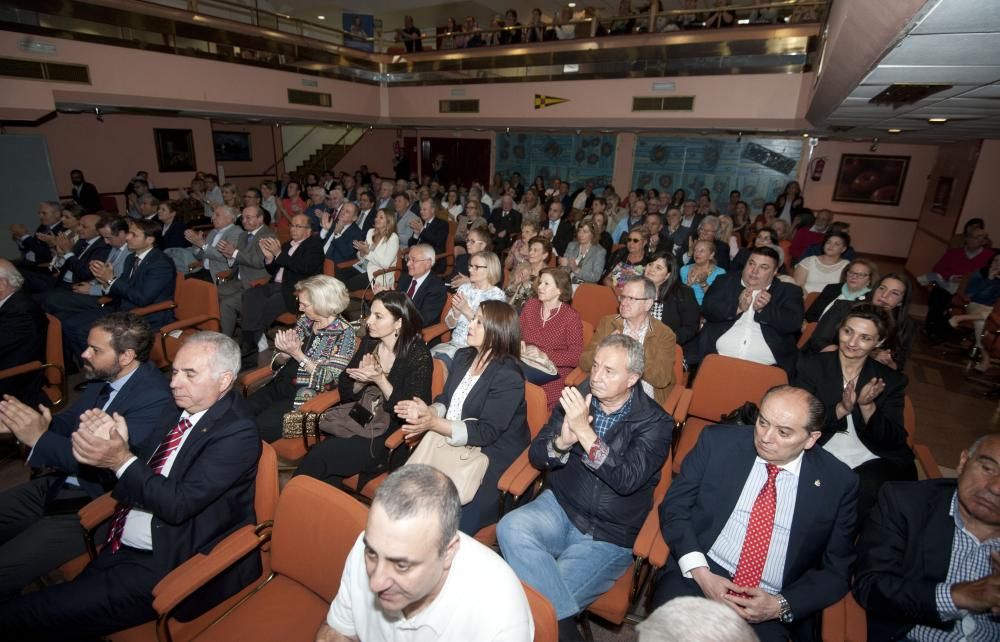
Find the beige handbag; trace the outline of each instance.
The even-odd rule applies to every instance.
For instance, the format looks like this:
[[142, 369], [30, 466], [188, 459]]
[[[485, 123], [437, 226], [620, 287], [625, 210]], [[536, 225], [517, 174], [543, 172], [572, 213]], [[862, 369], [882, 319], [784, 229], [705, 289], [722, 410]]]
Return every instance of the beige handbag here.
[[489, 458], [482, 453], [480, 447], [464, 446], [453, 446], [447, 443], [445, 437], [436, 432], [428, 431], [408, 459], [405, 464], [424, 464], [434, 467], [448, 476], [457, 488], [462, 506], [471, 502], [481, 485], [489, 464]]

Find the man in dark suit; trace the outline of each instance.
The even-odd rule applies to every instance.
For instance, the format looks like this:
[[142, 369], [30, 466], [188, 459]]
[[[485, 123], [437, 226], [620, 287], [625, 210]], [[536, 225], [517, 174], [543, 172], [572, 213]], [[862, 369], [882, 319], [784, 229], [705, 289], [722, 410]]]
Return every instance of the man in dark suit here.
[[[131, 255], [127, 245], [127, 239], [129, 228], [127, 220], [113, 215], [106, 215], [98, 222], [98, 232], [104, 242], [109, 247], [109, 252], [105, 260], [89, 260], [87, 267], [92, 275], [106, 270], [113, 277], [120, 278], [124, 272], [125, 263]], [[96, 309], [101, 306], [99, 300], [102, 295], [102, 286], [95, 278], [91, 280], [72, 284], [70, 291], [54, 289], [48, 291], [41, 303], [47, 312], [62, 319], [79, 311]]]
[[578, 388], [566, 387], [549, 420], [528, 448], [531, 465], [547, 472], [549, 489], [531, 502], [506, 515], [498, 524], [497, 535], [503, 555], [522, 581], [534, 587], [551, 602], [560, 621], [560, 640], [582, 640], [572, 618], [610, 588], [633, 561], [632, 546], [653, 504], [653, 492], [669, 452], [674, 420], [643, 391], [640, 380], [646, 367], [642, 346], [633, 338], [618, 333], [603, 339], [596, 352], [589, 382]]
[[321, 224], [320, 237], [323, 241], [325, 257], [329, 259], [335, 264], [356, 258], [356, 250], [353, 244], [356, 241], [363, 241], [364, 237], [360, 228], [356, 224], [358, 207], [352, 202], [345, 202], [341, 205], [339, 214], [323, 213], [321, 217]]
[[854, 596], [867, 613], [868, 639], [874, 642], [903, 639], [912, 640], [993, 639], [1000, 626], [997, 615], [1000, 604], [1000, 435], [993, 434], [981, 437], [959, 458], [958, 479], [938, 479], [915, 482], [889, 482], [882, 487], [877, 508], [865, 525], [857, 545], [858, 561], [854, 568]]
[[679, 596], [701, 596], [729, 605], [749, 623], [763, 642], [792, 639], [800, 641], [818, 640], [814, 616], [843, 597], [848, 590], [849, 568], [854, 559], [853, 538], [856, 524], [857, 478], [847, 466], [814, 444], [821, 436], [824, 408], [820, 401], [804, 390], [783, 385], [770, 390], [761, 401], [756, 426], [709, 426], [704, 429], [694, 450], [685, 458], [680, 475], [674, 479], [659, 509], [662, 534], [670, 550], [670, 559], [657, 578], [651, 607], [655, 608]]
[[81, 170], [73, 169], [70, 175], [73, 187], [72, 192], [72, 199], [82, 207], [86, 213], [91, 213], [96, 212], [102, 209], [99, 193], [94, 185], [86, 181]]
[[148, 359], [153, 338], [148, 325], [142, 318], [124, 313], [114, 313], [97, 320], [90, 330], [87, 348], [82, 355], [83, 369], [89, 383], [78, 400], [66, 410], [53, 416], [43, 406], [37, 411], [22, 400], [7, 395], [0, 404], [0, 431], [13, 433], [21, 443], [30, 448], [29, 465], [50, 471], [0, 494], [0, 600], [13, 596], [26, 584], [86, 551], [76, 511], [88, 502], [111, 489], [116, 481], [113, 473], [79, 463], [73, 456], [71, 436], [79, 427], [82, 416], [93, 409], [119, 414], [129, 422], [131, 446], [136, 446], [150, 436], [173, 406], [167, 381]]
[[225, 241], [220, 241], [217, 249], [228, 259], [230, 267], [230, 275], [224, 279], [217, 278], [220, 307], [221, 331], [227, 336], [232, 336], [240, 313], [243, 293], [252, 287], [251, 282], [269, 277], [265, 268], [263, 252], [260, 245], [261, 239], [276, 238], [274, 230], [269, 227], [271, 217], [265, 209], [255, 206], [244, 207], [241, 219], [245, 234], [240, 238], [237, 246]]
[[54, 257], [50, 263], [48, 271], [28, 270], [25, 275], [29, 288], [33, 293], [40, 294], [57, 287], [68, 290], [75, 284], [91, 280], [93, 276], [89, 266], [91, 261], [105, 261], [111, 249], [98, 232], [98, 225], [101, 219], [97, 214], [85, 214], [80, 219], [77, 228], [78, 239], [75, 243], [65, 235], [55, 235]]
[[548, 236], [551, 240], [553, 248], [559, 256], [563, 256], [569, 243], [574, 239], [575, 231], [571, 222], [564, 214], [565, 210], [563, 204], [557, 200], [553, 200], [548, 209], [548, 220], [545, 227], [541, 230], [542, 235]]
[[[448, 238], [449, 226], [447, 222], [436, 217], [436, 207], [433, 200], [426, 198], [420, 202], [419, 220], [411, 223], [414, 234], [408, 241], [409, 248], [419, 244], [426, 244], [431, 246], [438, 255], [445, 252]], [[434, 266], [436, 272], [444, 272], [445, 259], [441, 258]]]
[[313, 236], [311, 222], [305, 214], [299, 214], [292, 218], [290, 226], [290, 241], [282, 246], [276, 238], [261, 239], [260, 245], [264, 258], [265, 268], [271, 276], [270, 282], [243, 292], [241, 315], [241, 346], [245, 367], [255, 367], [257, 363], [258, 341], [261, 335], [277, 317], [286, 312], [297, 311], [295, 284], [302, 279], [322, 272], [324, 258], [322, 242], [318, 236]]
[[356, 226], [362, 231], [362, 241], [366, 238], [368, 231], [374, 227], [375, 217], [377, 213], [371, 192], [367, 191], [362, 191], [358, 198], [358, 212]]
[[772, 247], [757, 247], [752, 249], [742, 273], [729, 273], [719, 276], [708, 290], [703, 301], [702, 314], [706, 321], [696, 340], [689, 343], [690, 349], [686, 351], [689, 363], [699, 363], [705, 355], [713, 353], [781, 367], [793, 379], [797, 352], [796, 343], [804, 315], [803, 296], [800, 287], [774, 278], [780, 261], [777, 253]]
[[436, 254], [434, 248], [426, 244], [420, 244], [411, 248], [407, 256], [406, 263], [407, 272], [400, 277], [397, 288], [401, 292], [405, 293], [413, 301], [414, 305], [420, 313], [424, 329], [439, 322], [447, 297], [446, 287], [442, 279], [430, 270]]
[[[171, 388], [177, 410], [163, 410], [164, 419], [149, 438], [133, 451], [127, 440], [129, 422], [118, 414], [111, 416], [99, 410], [88, 414], [72, 437], [72, 455], [83, 464], [107, 470], [119, 478], [111, 494], [118, 502], [103, 550], [74, 581], [16, 598], [0, 605], [0, 621], [4, 621], [4, 635], [14, 639], [64, 639], [68, 632], [80, 637], [98, 637], [155, 619], [152, 588], [169, 572], [198, 553], [208, 553], [222, 538], [242, 526], [255, 524], [254, 487], [261, 445], [255, 422], [244, 412], [240, 395], [232, 389], [241, 361], [237, 344], [219, 333], [198, 333], [187, 340], [175, 358]], [[250, 555], [179, 605], [178, 617], [188, 620], [243, 588], [260, 575], [260, 556]]]
[[500, 199], [500, 203], [490, 214], [487, 220], [490, 232], [494, 239], [494, 248], [498, 254], [513, 243], [513, 238], [520, 233], [522, 214], [514, 208], [513, 198], [508, 194], [504, 194]]
[[[42, 309], [24, 288], [24, 276], [8, 261], [0, 258], [0, 355], [0, 370], [37, 360], [45, 362], [45, 355], [48, 321]], [[22, 398], [26, 403], [34, 405], [42, 401], [40, 390], [43, 372], [36, 372], [0, 380], [0, 396], [9, 394]]]
[[12, 238], [17, 244], [22, 256], [15, 264], [20, 268], [36, 269], [38, 265], [48, 263], [52, 257], [51, 246], [44, 239], [60, 233], [63, 229], [61, 221], [61, 204], [57, 201], [47, 201], [40, 203], [38, 211], [39, 225], [34, 234], [30, 234], [25, 224], [15, 223], [10, 226]]
[[[155, 247], [161, 228], [157, 220], [131, 219], [126, 243], [132, 253], [126, 260], [121, 278], [115, 278], [111, 266], [92, 267], [95, 277], [101, 284], [103, 293], [112, 299], [105, 307], [63, 316], [63, 332], [70, 355], [79, 355], [85, 349], [90, 326], [94, 320], [113, 311], [126, 311], [168, 301], [174, 297], [176, 274], [173, 262], [161, 251]], [[174, 321], [174, 314], [170, 308], [145, 315], [145, 319], [154, 330]]]

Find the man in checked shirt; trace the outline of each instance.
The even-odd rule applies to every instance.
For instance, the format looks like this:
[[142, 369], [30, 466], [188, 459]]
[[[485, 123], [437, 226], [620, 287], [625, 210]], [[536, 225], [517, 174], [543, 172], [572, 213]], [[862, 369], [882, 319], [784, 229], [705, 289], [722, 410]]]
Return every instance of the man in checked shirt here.
[[868, 640], [961, 641], [1000, 641], [1000, 433], [983, 436], [961, 455], [957, 478], [888, 483], [881, 490], [876, 511], [870, 516], [858, 544], [858, 559], [855, 571], [854, 595], [868, 613]]

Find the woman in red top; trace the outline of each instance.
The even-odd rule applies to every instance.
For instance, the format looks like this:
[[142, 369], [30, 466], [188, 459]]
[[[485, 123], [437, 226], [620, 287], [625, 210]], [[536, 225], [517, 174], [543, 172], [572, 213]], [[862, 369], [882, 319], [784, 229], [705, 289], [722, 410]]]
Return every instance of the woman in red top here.
[[522, 362], [526, 380], [541, 386], [546, 394], [548, 409], [552, 408], [558, 402], [563, 386], [563, 379], [578, 365], [583, 348], [582, 323], [578, 312], [571, 307], [572, 287], [568, 273], [559, 268], [544, 268], [540, 273], [536, 290], [537, 294], [525, 303], [520, 314], [522, 337], [522, 359], [528, 346], [534, 346], [546, 355], [556, 367], [557, 373], [553, 375], [531, 367]]
[[287, 186], [286, 198], [280, 199], [275, 225], [279, 235], [283, 230], [286, 235], [289, 233], [291, 218], [299, 214], [305, 213], [307, 205], [301, 196], [301, 189], [299, 183], [295, 181], [290, 181]]

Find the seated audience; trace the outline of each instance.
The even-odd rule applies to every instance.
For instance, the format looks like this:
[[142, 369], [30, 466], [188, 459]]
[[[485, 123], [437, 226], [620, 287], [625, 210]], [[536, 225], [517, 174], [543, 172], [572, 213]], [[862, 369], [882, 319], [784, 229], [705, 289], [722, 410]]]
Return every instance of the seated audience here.
[[685, 459], [679, 476], [674, 478], [659, 510], [661, 532], [671, 552], [667, 564], [654, 580], [653, 609], [678, 596], [703, 596], [734, 609], [763, 641], [814, 640], [817, 615], [846, 595], [854, 553], [853, 541], [856, 524], [857, 477], [843, 464], [816, 444], [822, 435], [824, 405], [808, 392], [787, 385], [771, 389], [761, 401], [756, 426], [708, 426], [702, 431], [696, 446]]
[[245, 290], [242, 296], [241, 319], [241, 347], [245, 368], [257, 367], [258, 341], [266, 329], [283, 313], [299, 310], [295, 298], [295, 288], [299, 281], [322, 272], [324, 257], [320, 238], [313, 235], [308, 218], [302, 213], [293, 217], [290, 228], [290, 240], [282, 245], [277, 238], [263, 238], [258, 241], [263, 255], [265, 271], [272, 276], [268, 283]]
[[74, 201], [81, 206], [86, 213], [94, 213], [103, 209], [100, 198], [99, 192], [94, 184], [87, 182], [82, 171], [78, 169], [75, 169], [70, 172], [71, 182], [73, 186], [71, 196]]
[[829, 230], [834, 215], [828, 210], [823, 209], [816, 212], [813, 224], [802, 224], [793, 235], [791, 247], [791, 260], [795, 265], [802, 259], [807, 248], [815, 244], [824, 243], [826, 234]]
[[643, 346], [646, 366], [640, 381], [642, 389], [659, 403], [663, 404], [674, 383], [674, 371], [676, 337], [673, 331], [650, 314], [652, 308], [655, 303], [656, 288], [650, 280], [637, 275], [626, 281], [619, 294], [619, 314], [606, 316], [601, 319], [591, 341], [581, 355], [579, 367], [587, 373], [592, 371], [597, 350], [605, 338], [613, 334], [623, 334], [633, 338]]
[[19, 260], [14, 262], [20, 269], [42, 267], [52, 259], [52, 246], [46, 241], [51, 240], [54, 245], [54, 236], [61, 233], [64, 228], [61, 221], [62, 207], [58, 201], [46, 201], [39, 204], [38, 214], [39, 224], [34, 233], [29, 233], [27, 225], [15, 223], [10, 226], [12, 240], [16, 243], [21, 255]]
[[[618, 243], [622, 243], [627, 233], [638, 227], [644, 227], [646, 216], [646, 202], [639, 198], [630, 203], [627, 217], [623, 216], [617, 223], [611, 235], [614, 242]], [[643, 249], [645, 252], [645, 245], [648, 240], [648, 229], [647, 231]]]
[[448, 281], [448, 287], [455, 288], [469, 282], [469, 263], [471, 255], [480, 252], [493, 252], [493, 239], [486, 228], [471, 230], [466, 239], [465, 252], [460, 252], [457, 246], [451, 274], [445, 277]]
[[638, 642], [760, 642], [748, 623], [735, 613], [732, 608], [704, 598], [688, 596], [672, 599], [648, 615], [636, 628], [639, 635]]
[[949, 640], [994, 639], [998, 629], [1000, 547], [1000, 491], [997, 472], [1000, 465], [1000, 434], [981, 436], [960, 457], [957, 479], [940, 479], [885, 484], [879, 496], [877, 507], [864, 525], [857, 547], [858, 559], [854, 569], [853, 594], [866, 613], [868, 640]]
[[467, 251], [465, 247], [469, 233], [474, 229], [481, 229], [485, 230], [488, 226], [487, 220], [482, 214], [482, 206], [480, 202], [475, 200], [467, 200], [465, 204], [463, 212], [458, 216], [456, 229], [455, 240], [456, 248], [463, 248], [463, 251]]
[[[405, 262], [407, 272], [401, 276], [397, 289], [405, 294], [411, 300], [418, 311], [422, 320], [421, 328], [429, 327], [439, 322], [448, 294], [444, 281], [431, 271], [436, 254], [433, 247], [423, 244], [411, 247]], [[376, 284], [375, 291], [379, 293], [383, 289]]]
[[730, 259], [730, 248], [728, 243], [718, 238], [721, 225], [719, 218], [712, 214], [702, 215], [696, 228], [697, 232], [688, 237], [689, 251], [681, 258], [687, 263], [694, 262], [694, 247], [697, 240], [711, 243], [714, 248], [714, 263], [724, 270], [728, 270]]
[[935, 286], [931, 290], [925, 326], [927, 333], [934, 339], [941, 339], [946, 337], [950, 330], [947, 323], [948, 311], [952, 295], [957, 291], [963, 278], [989, 265], [995, 252], [988, 246], [989, 240], [985, 229], [972, 227], [965, 233], [965, 243], [963, 247], [947, 250], [943, 256], [934, 266], [932, 272], [918, 277], [918, 282], [925, 286]]
[[989, 265], [973, 273], [965, 289], [965, 295], [971, 300], [965, 307], [965, 314], [952, 316], [947, 322], [955, 329], [962, 321], [972, 321], [976, 346], [980, 353], [980, 360], [975, 368], [981, 372], [985, 372], [989, 369], [990, 361], [989, 351], [983, 350], [981, 339], [986, 320], [990, 315], [1000, 297], [1000, 253], [993, 257]]
[[[0, 619], [4, 624], [4, 636], [13, 640], [65, 639], [67, 635], [87, 639], [100, 637], [156, 619], [152, 590], [164, 576], [196, 554], [206, 554], [226, 535], [244, 526], [255, 525], [254, 490], [261, 443], [253, 421], [243, 411], [239, 396], [232, 388], [240, 366], [239, 346], [219, 333], [201, 332], [188, 338], [174, 359], [171, 388], [177, 409], [161, 408], [161, 420], [148, 438], [135, 447], [126, 440], [131, 431], [129, 420], [117, 413], [112, 417], [96, 407], [81, 417], [80, 427], [71, 434], [72, 456], [82, 465], [101, 469], [106, 478], [118, 477], [111, 495], [118, 501], [103, 549], [74, 580], [0, 603]], [[260, 555], [250, 554], [199, 591], [194, 599], [183, 601], [175, 612], [179, 619], [188, 621], [246, 586], [261, 575]]]
[[350, 297], [343, 283], [328, 275], [315, 275], [297, 282], [294, 289], [301, 314], [294, 328], [278, 331], [275, 337], [276, 352], [270, 364], [276, 375], [265, 385], [246, 399], [247, 411], [255, 420], [263, 440], [270, 442], [280, 439], [282, 434], [282, 418], [284, 414], [297, 408], [320, 392], [334, 389], [355, 351], [355, 333], [352, 327], [340, 314], [347, 306]]
[[637, 226], [628, 231], [625, 240], [625, 247], [619, 249], [611, 256], [608, 262], [608, 267], [603, 280], [603, 284], [613, 288], [618, 292], [629, 278], [636, 276], [642, 276], [648, 257], [645, 250], [648, 240], [648, 230], [643, 226]]
[[569, 243], [564, 254], [559, 258], [558, 263], [569, 273], [573, 283], [596, 283], [600, 280], [605, 266], [606, 254], [604, 248], [597, 243], [598, 236], [595, 227], [591, 221], [583, 221], [577, 226], [576, 240]]
[[804, 293], [820, 292], [828, 285], [838, 283], [841, 279], [844, 269], [848, 264], [848, 260], [843, 257], [845, 250], [850, 244], [850, 237], [846, 232], [838, 231], [831, 231], [824, 236], [823, 245], [823, 254], [816, 256], [811, 256], [804, 258], [796, 265], [794, 275], [796, 283], [803, 289]]
[[[803, 259], [813, 256], [820, 256], [824, 254], [824, 243], [820, 242], [809, 246], [802, 255]], [[849, 234], [850, 223], [836, 221], [831, 223], [826, 234], [836, 231], [844, 232]], [[848, 245], [842, 254], [842, 258], [849, 260], [853, 260], [857, 254], [853, 246]]]
[[[583, 347], [582, 322], [578, 313], [570, 304], [572, 297], [572, 285], [566, 272], [558, 268], [546, 268], [541, 271], [536, 289], [536, 297], [527, 300], [520, 313], [520, 320], [522, 332], [522, 367], [527, 381], [541, 386], [545, 392], [549, 410], [557, 403], [565, 378], [579, 363]], [[542, 353], [556, 369], [554, 373], [543, 371], [523, 361], [526, 354], [535, 351]]]
[[321, 224], [320, 237], [324, 242], [324, 251], [325, 257], [333, 262], [335, 266], [340, 263], [354, 260], [356, 256], [355, 242], [363, 241], [365, 237], [360, 227], [356, 224], [358, 219], [358, 206], [351, 202], [344, 202], [336, 214], [325, 212], [321, 215]]
[[[86, 266], [93, 276], [95, 269], [99, 271], [105, 268], [116, 278], [121, 278], [126, 260], [131, 253], [127, 246], [128, 220], [112, 215], [104, 215], [97, 224], [98, 232], [105, 244], [110, 248], [106, 260], [91, 259]], [[100, 307], [99, 299], [103, 291], [100, 284], [92, 275], [91, 280], [74, 283], [69, 291], [59, 288], [47, 291], [40, 301], [46, 311], [62, 319], [64, 315], [84, 310], [91, 310]]]
[[688, 363], [699, 363], [705, 355], [713, 353], [780, 367], [791, 377], [794, 373], [797, 350], [797, 337], [803, 322], [803, 297], [799, 288], [775, 278], [779, 260], [777, 252], [769, 247], [759, 247], [752, 250], [746, 265], [741, 273], [728, 273], [718, 278], [705, 297], [701, 310], [706, 321], [697, 339], [686, 352]]
[[181, 208], [180, 201], [161, 201], [157, 211], [157, 218], [162, 226], [160, 248], [164, 251], [175, 248], [187, 248], [190, 244], [185, 237], [186, 227], [182, 218], [177, 218]]
[[550, 239], [553, 249], [557, 256], [564, 256], [567, 246], [575, 236], [575, 232], [573, 224], [569, 217], [564, 215], [564, 204], [559, 200], [553, 199], [548, 208], [548, 218], [540, 233], [541, 235]]
[[25, 269], [23, 273], [28, 290], [36, 294], [43, 300], [53, 288], [69, 292], [75, 284], [91, 281], [94, 277], [89, 266], [91, 261], [105, 261], [111, 249], [101, 236], [98, 230], [101, 218], [98, 214], [83, 214], [78, 221], [76, 228], [77, 241], [73, 242], [69, 236], [62, 234], [55, 235], [53, 250], [54, 256], [48, 266], [48, 270]]
[[775, 249], [779, 255], [779, 272], [781, 272], [784, 266], [784, 252], [779, 244], [780, 242], [777, 232], [770, 228], [763, 228], [754, 235], [749, 247], [742, 247], [731, 260], [728, 272], [733, 272], [742, 271], [745, 266], [753, 247], [760, 247], [769, 246]]
[[650, 315], [674, 331], [678, 345], [683, 345], [696, 335], [700, 327], [700, 310], [694, 291], [680, 279], [674, 255], [670, 252], [657, 252], [650, 257], [645, 269], [645, 277], [651, 281], [656, 288], [656, 294]]
[[203, 268], [209, 272], [210, 282], [214, 283], [221, 272], [228, 271], [230, 267], [228, 257], [222, 254], [217, 246], [222, 242], [237, 246], [245, 233], [241, 227], [236, 221], [238, 210], [228, 204], [215, 207], [212, 218], [213, 228], [208, 234], [191, 229], [185, 231], [185, 238], [191, 245], [191, 251], [195, 260], [201, 263]]
[[[0, 327], [4, 328], [0, 336], [0, 371], [34, 361], [45, 362], [48, 320], [44, 312], [32, 296], [24, 288], [25, 278], [7, 259], [0, 259]], [[38, 371], [0, 380], [0, 397], [11, 395], [20, 399], [29, 406], [33, 407], [45, 400], [41, 390], [44, 372]]]
[[542, 270], [549, 265], [552, 254], [551, 242], [543, 236], [534, 236], [528, 243], [528, 259], [511, 271], [506, 286], [505, 293], [507, 302], [517, 309], [521, 308], [527, 300], [534, 296], [538, 278]]
[[401, 448], [393, 453], [394, 461], [388, 462], [389, 453], [384, 440], [405, 422], [395, 409], [400, 401], [418, 398], [428, 402], [431, 398], [431, 385], [433, 366], [430, 354], [420, 335], [421, 316], [410, 299], [398, 292], [385, 291], [374, 295], [370, 312], [365, 321], [367, 333], [338, 382], [341, 403], [347, 404], [359, 401], [370, 386], [375, 386], [382, 399], [380, 406], [388, 415], [387, 427], [376, 435], [350, 418], [354, 423], [346, 427], [334, 423], [338, 418], [326, 416], [320, 420], [320, 428], [333, 436], [317, 443], [301, 462], [295, 474], [313, 477], [344, 490], [343, 479], [357, 474], [362, 474], [362, 485], [386, 469], [389, 462], [395, 467], [402, 464], [409, 449]]
[[[446, 248], [449, 231], [449, 224], [444, 220], [436, 217], [436, 208], [432, 199], [423, 199], [419, 204], [419, 218], [411, 222], [412, 235], [407, 246], [412, 247], [417, 244], [429, 245], [434, 249], [436, 254], [443, 254]], [[441, 258], [434, 267], [436, 272], [443, 272], [445, 264], [445, 259]]]
[[237, 246], [222, 240], [218, 245], [219, 252], [226, 257], [230, 265], [230, 276], [226, 278], [217, 278], [220, 306], [221, 330], [227, 336], [232, 336], [235, 330], [236, 321], [240, 313], [243, 292], [252, 287], [252, 281], [269, 278], [264, 266], [264, 257], [260, 242], [264, 238], [276, 238], [274, 231], [269, 226], [270, 216], [265, 209], [254, 206], [244, 208], [241, 223], [246, 233], [240, 239]]
[[887, 481], [902, 481], [916, 479], [913, 452], [907, 444], [907, 435], [904, 425], [904, 401], [907, 377], [871, 358], [872, 351], [881, 346], [890, 331], [891, 321], [886, 309], [867, 303], [854, 305], [841, 324], [837, 350], [804, 355], [796, 368], [795, 385], [809, 391], [822, 401], [826, 410], [826, 419], [820, 445], [855, 471], [860, 479], [858, 506], [859, 515], [866, 515], [875, 502], [879, 488]]
[[606, 200], [602, 197], [598, 197], [594, 199], [594, 205], [589, 216], [582, 220], [589, 221], [594, 225], [595, 235], [595, 240], [605, 251], [606, 258], [611, 255], [613, 248], [613, 241], [611, 235], [607, 230], [608, 226], [608, 220], [605, 205]]
[[864, 300], [871, 291], [873, 284], [879, 280], [877, 266], [868, 259], [861, 258], [853, 260], [845, 266], [840, 275], [839, 282], [826, 285], [805, 313], [805, 322], [817, 322], [838, 301], [852, 301]]
[[530, 249], [529, 244], [538, 234], [538, 224], [530, 221], [522, 221], [520, 232], [518, 237], [511, 246], [506, 258], [504, 267], [509, 274], [515, 271], [529, 260]]
[[365, 532], [359, 536], [346, 561], [339, 588], [316, 638], [316, 642], [341, 642], [349, 639], [370, 642], [391, 642], [403, 637], [417, 639], [425, 635], [438, 640], [491, 640], [515, 642], [531, 640], [534, 633], [532, 614], [520, 582], [508, 566], [491, 550], [457, 529], [461, 510], [455, 485], [444, 475], [430, 466], [407, 466], [391, 474], [377, 490], [369, 512]]
[[378, 286], [383, 289], [392, 288], [396, 274], [390, 272], [376, 276], [379, 271], [392, 269], [396, 265], [400, 246], [400, 238], [396, 232], [397, 228], [395, 214], [388, 210], [381, 210], [375, 215], [373, 227], [368, 231], [365, 241], [357, 241], [353, 244], [356, 249], [357, 262], [352, 267], [338, 270], [336, 275], [352, 291]]
[[[167, 382], [148, 358], [153, 339], [148, 325], [142, 318], [124, 313], [113, 313], [96, 321], [90, 330], [87, 348], [82, 355], [83, 373], [88, 382], [81, 395], [68, 409], [54, 415], [47, 410], [37, 411], [29, 398], [4, 395], [0, 405], [0, 433], [11, 434], [31, 451], [27, 461], [32, 467], [47, 472], [0, 493], [0, 522], [4, 525], [0, 535], [0, 601], [13, 597], [27, 584], [86, 551], [76, 510], [113, 488], [114, 476], [78, 462], [72, 455], [71, 435], [79, 426], [81, 416], [92, 409], [103, 410], [119, 414], [130, 424], [129, 441], [134, 448], [144, 441], [162, 421], [162, 414], [172, 411], [173, 405]], [[0, 309], [0, 319], [3, 312], [12, 301], [7, 301]]]
[[479, 306], [469, 327], [468, 347], [458, 350], [454, 355], [443, 392], [429, 405], [422, 399], [402, 400], [394, 406], [395, 413], [406, 422], [402, 430], [410, 439], [430, 430], [444, 437], [449, 447], [460, 448], [467, 446], [479, 447], [489, 462], [481, 484], [471, 501], [462, 507], [459, 530], [473, 536], [482, 528], [496, 522], [499, 516], [497, 484], [501, 475], [529, 444], [523, 376], [519, 363], [521, 337], [517, 312], [503, 301], [486, 300]]
[[680, 268], [679, 278], [692, 289], [699, 307], [702, 303], [707, 290], [718, 277], [727, 272], [716, 264], [716, 244], [710, 240], [698, 239], [693, 242], [692, 261]]
[[891, 332], [883, 344], [871, 353], [872, 358], [897, 371], [902, 371], [911, 351], [914, 325], [908, 314], [908, 310], [911, 294], [910, 282], [906, 275], [899, 273], [891, 273], [882, 277], [870, 294], [855, 301], [836, 301], [820, 319], [810, 339], [802, 349], [803, 353], [837, 350], [839, 329], [843, 320], [856, 303], [867, 301], [888, 311], [893, 320]]
[[494, 238], [494, 246], [497, 252], [501, 252], [510, 246], [514, 237], [521, 228], [522, 215], [514, 206], [513, 197], [509, 194], [504, 194], [500, 197], [498, 206], [492, 210], [488, 218], [489, 230]]
[[396, 222], [395, 229], [401, 247], [408, 247], [410, 240], [414, 234], [414, 224], [420, 223], [419, 208], [415, 211], [411, 207], [411, 198], [409, 193], [405, 192], [399, 192], [394, 195], [393, 200], [393, 210]]
[[776, 198], [775, 207], [777, 218], [784, 220], [790, 225], [798, 214], [805, 209], [801, 188], [798, 181], [790, 181], [786, 186], [783, 193]]
[[470, 325], [480, 304], [487, 300], [505, 301], [505, 293], [497, 286], [502, 275], [499, 259], [492, 251], [470, 255], [469, 266], [470, 271], [469, 282], [460, 286], [452, 296], [452, 306], [444, 322], [452, 329], [451, 341], [434, 346], [431, 354], [449, 366], [452, 358], [457, 350], [465, 347]]
[[613, 585], [633, 562], [632, 546], [653, 504], [653, 493], [669, 451], [675, 421], [637, 385], [652, 365], [645, 359], [642, 344], [630, 337], [617, 334], [606, 337], [595, 351], [590, 379], [578, 388], [566, 387], [547, 424], [530, 445], [529, 456], [532, 466], [547, 471], [547, 488], [535, 500], [505, 515], [496, 528], [501, 551], [520, 579], [542, 593], [554, 607], [559, 622], [560, 640], [582, 640], [573, 618]]
[[[155, 246], [161, 229], [159, 222], [154, 220], [130, 219], [128, 225], [127, 245], [132, 254], [125, 262], [121, 278], [115, 278], [111, 265], [91, 263], [90, 268], [97, 280], [101, 285], [101, 293], [112, 298], [106, 305], [68, 315], [62, 315], [63, 329], [67, 349], [71, 355], [80, 355], [87, 346], [87, 335], [94, 320], [115, 311], [127, 311], [172, 299], [175, 291], [176, 274], [173, 263]], [[173, 310], [168, 309], [144, 315], [146, 320], [154, 331], [174, 320]]]

